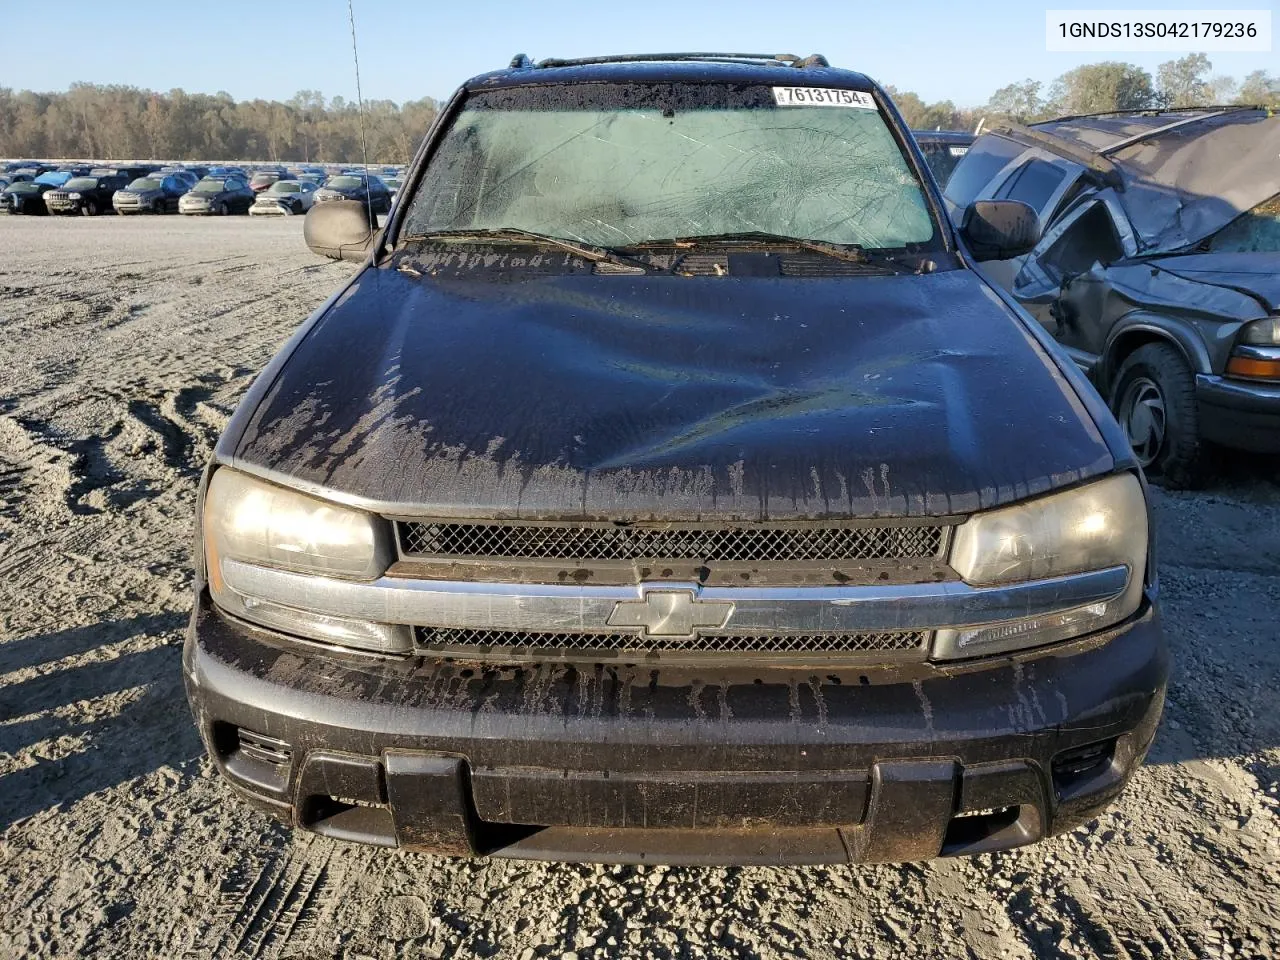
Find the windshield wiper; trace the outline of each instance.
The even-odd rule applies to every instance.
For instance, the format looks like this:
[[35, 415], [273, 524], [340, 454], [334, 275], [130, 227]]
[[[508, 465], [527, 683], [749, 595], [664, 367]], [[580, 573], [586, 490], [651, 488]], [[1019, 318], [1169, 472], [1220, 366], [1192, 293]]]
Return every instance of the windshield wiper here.
[[846, 245], [761, 231], [685, 236], [644, 242], [632, 245], [633, 247], [656, 246], [694, 246], [719, 242], [732, 243], [753, 243], [765, 245], [794, 246], [838, 259], [861, 264], [878, 265], [905, 272], [912, 272], [912, 268], [890, 255], [869, 251], [856, 243]]
[[400, 238], [402, 242], [458, 242], [515, 239], [552, 245], [576, 254], [594, 262], [608, 262], [618, 266], [641, 269], [649, 273], [651, 266], [642, 260], [621, 254], [609, 248], [514, 227], [447, 230], [429, 232]]

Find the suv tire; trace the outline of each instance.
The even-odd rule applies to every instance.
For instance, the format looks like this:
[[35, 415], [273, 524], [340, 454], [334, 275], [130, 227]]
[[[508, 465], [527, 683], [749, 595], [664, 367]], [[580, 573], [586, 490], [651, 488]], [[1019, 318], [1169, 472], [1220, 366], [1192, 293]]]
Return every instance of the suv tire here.
[[1200, 485], [1205, 475], [1204, 445], [1200, 439], [1194, 374], [1179, 351], [1167, 343], [1157, 342], [1144, 345], [1127, 356], [1119, 367], [1112, 392], [1111, 407], [1144, 469], [1152, 479], [1169, 488], [1188, 489]]

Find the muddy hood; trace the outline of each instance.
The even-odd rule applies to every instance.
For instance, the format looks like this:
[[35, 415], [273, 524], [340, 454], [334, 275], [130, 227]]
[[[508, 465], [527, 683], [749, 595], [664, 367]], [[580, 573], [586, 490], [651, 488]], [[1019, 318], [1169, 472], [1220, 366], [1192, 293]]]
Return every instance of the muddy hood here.
[[235, 463], [304, 488], [320, 487], [385, 511], [446, 516], [744, 520], [959, 514], [1026, 497], [1112, 469], [1107, 445], [1056, 365], [971, 271], [950, 271], [921, 276], [825, 279], [642, 277], [577, 275], [508, 280], [411, 277], [387, 268], [367, 268], [302, 338], [253, 411], [236, 416], [243, 429], [219, 446]]

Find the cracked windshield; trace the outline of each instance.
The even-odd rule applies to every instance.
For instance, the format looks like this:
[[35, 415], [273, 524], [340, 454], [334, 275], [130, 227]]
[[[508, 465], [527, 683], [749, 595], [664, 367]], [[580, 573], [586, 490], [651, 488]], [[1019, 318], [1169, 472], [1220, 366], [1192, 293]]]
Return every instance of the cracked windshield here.
[[562, 88], [555, 102], [547, 102], [547, 93], [474, 97], [456, 121], [428, 169], [406, 219], [404, 237], [444, 231], [514, 228], [614, 248], [670, 238], [757, 232], [871, 248], [901, 248], [930, 241], [935, 233], [921, 187], [877, 108], [849, 104], [779, 105], [767, 88], [753, 88], [754, 95], [733, 91], [733, 104], [682, 104], [679, 97], [591, 93], [576, 99]]

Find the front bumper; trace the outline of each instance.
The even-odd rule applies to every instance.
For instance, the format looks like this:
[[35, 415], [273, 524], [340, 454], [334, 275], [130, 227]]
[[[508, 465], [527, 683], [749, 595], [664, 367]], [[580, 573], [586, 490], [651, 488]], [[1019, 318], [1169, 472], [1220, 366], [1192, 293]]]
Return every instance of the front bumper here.
[[188, 694], [202, 737], [218, 769], [242, 796], [294, 826], [349, 840], [453, 854], [615, 862], [720, 863], [813, 863], [917, 860], [1020, 846], [1086, 822], [1118, 795], [1147, 750], [1161, 714], [1168, 662], [1157, 615], [1150, 605], [1122, 627], [1091, 638], [981, 663], [790, 671], [773, 668], [682, 669], [574, 664], [512, 666], [338, 653], [235, 621], [216, 611], [203, 593], [193, 615], [183, 658]]
[[114, 209], [120, 214], [128, 214], [163, 213], [165, 203], [163, 199], [130, 198], [122, 200], [113, 200]]
[[56, 200], [54, 201], [46, 201], [46, 208], [50, 214], [79, 214], [83, 205], [83, 200]]
[[1204, 438], [1228, 447], [1258, 453], [1280, 453], [1280, 384], [1271, 384], [1198, 374], [1196, 382], [1200, 429]]

